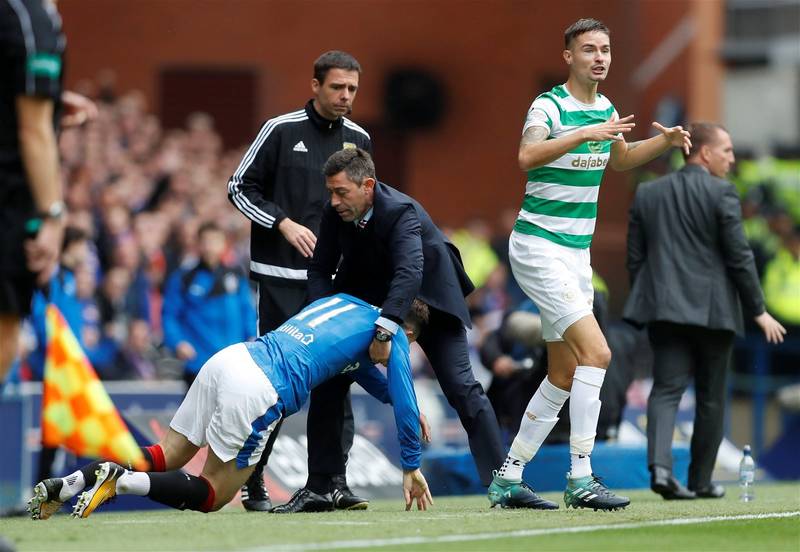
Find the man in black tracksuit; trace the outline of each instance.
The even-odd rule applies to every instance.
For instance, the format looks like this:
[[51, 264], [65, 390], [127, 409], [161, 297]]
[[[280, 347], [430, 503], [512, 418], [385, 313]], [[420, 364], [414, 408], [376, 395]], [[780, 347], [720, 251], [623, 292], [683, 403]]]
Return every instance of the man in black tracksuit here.
[[[354, 57], [342, 51], [329, 51], [316, 60], [311, 84], [314, 97], [302, 109], [270, 119], [263, 126], [228, 183], [228, 198], [251, 222], [251, 252], [250, 277], [258, 283], [258, 335], [264, 335], [301, 310], [307, 300], [307, 269], [315, 245], [324, 203], [329, 199], [321, 167], [332, 153], [345, 148], [360, 148], [371, 151], [370, 138], [366, 131], [345, 117], [350, 113], [357, 91], [361, 69]], [[247, 510], [266, 511], [271, 505], [263, 483], [263, 471], [280, 427], [272, 432], [261, 460], [242, 491], [243, 504]], [[340, 508], [366, 507], [367, 501], [353, 496], [342, 481]], [[352, 412], [348, 410], [349, 430], [344, 432], [350, 443], [343, 443], [346, 451], [352, 443]]]

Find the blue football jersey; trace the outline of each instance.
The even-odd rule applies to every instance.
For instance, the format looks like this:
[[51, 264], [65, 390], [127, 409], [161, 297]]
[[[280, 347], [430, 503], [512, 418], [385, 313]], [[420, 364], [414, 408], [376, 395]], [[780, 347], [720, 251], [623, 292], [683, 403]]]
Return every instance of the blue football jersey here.
[[262, 368], [277, 392], [283, 407], [284, 416], [291, 415], [301, 407], [314, 387], [338, 374], [346, 373], [376, 398], [393, 406], [401, 449], [401, 464], [404, 469], [418, 469], [421, 448], [419, 437], [419, 414], [411, 375], [408, 340], [401, 330], [392, 338], [392, 346], [386, 378], [370, 360], [368, 350], [374, 336], [376, 319], [381, 315], [378, 308], [347, 294], [337, 294], [315, 301], [275, 330], [246, 345], [255, 362]]

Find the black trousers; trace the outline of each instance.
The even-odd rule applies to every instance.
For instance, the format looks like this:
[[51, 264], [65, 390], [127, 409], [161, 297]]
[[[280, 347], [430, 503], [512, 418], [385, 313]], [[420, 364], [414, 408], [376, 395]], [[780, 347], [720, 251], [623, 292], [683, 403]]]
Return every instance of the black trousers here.
[[[258, 291], [258, 330], [260, 335], [276, 329], [288, 319], [299, 312], [305, 305], [307, 301], [307, 287], [303, 281], [301, 286], [293, 282], [285, 283], [269, 282], [259, 282]], [[344, 409], [344, 417], [338, 431], [340, 442], [337, 448], [345, 450], [345, 460], [347, 454], [352, 446], [354, 435], [354, 424], [348, 384], [345, 395], [341, 401], [340, 409]], [[265, 449], [254, 473], [255, 477], [260, 477], [271, 453], [283, 423], [282, 417], [271, 433], [266, 444]]]
[[[430, 322], [417, 342], [426, 354], [448, 402], [456, 411], [468, 435], [469, 445], [482, 482], [486, 487], [492, 481], [492, 470], [499, 468], [505, 457], [499, 426], [493, 409], [481, 385], [475, 380], [469, 358], [466, 332], [461, 322], [456, 317], [430, 307]], [[342, 447], [342, 443], [348, 436], [352, 444], [352, 429], [342, 429], [347, 418], [343, 403], [349, 404], [347, 393], [351, 380], [341, 375], [312, 390], [307, 426], [309, 465], [309, 488], [319, 487], [321, 482], [334, 476], [344, 474], [349, 448]]]
[[648, 332], [654, 355], [653, 378], [653, 387], [649, 396], [647, 414], [648, 466], [658, 465], [672, 469], [671, 447], [677, 409], [682, 395], [693, 376], [696, 395], [696, 412], [692, 439], [688, 483], [693, 490], [710, 484], [717, 453], [723, 436], [723, 429], [727, 374], [734, 336], [734, 332], [663, 322], [649, 324]]

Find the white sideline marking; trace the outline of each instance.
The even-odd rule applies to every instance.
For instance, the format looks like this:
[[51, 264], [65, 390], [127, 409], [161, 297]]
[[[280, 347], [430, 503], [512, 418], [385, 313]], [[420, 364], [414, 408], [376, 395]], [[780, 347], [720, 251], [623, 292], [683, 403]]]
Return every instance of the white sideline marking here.
[[476, 541], [503, 538], [515, 538], [559, 534], [582, 533], [600, 531], [643, 528], [647, 527], [687, 525], [731, 521], [784, 518], [800, 516], [800, 511], [783, 512], [690, 518], [681, 518], [643, 522], [635, 522], [605, 525], [520, 530], [503, 532], [450, 535], [434, 537], [403, 537], [380, 539], [368, 539], [297, 544], [279, 544], [262, 548], [248, 549], [249, 552], [296, 551], [322, 550], [352, 548], [363, 548], [420, 544], [431, 544]]

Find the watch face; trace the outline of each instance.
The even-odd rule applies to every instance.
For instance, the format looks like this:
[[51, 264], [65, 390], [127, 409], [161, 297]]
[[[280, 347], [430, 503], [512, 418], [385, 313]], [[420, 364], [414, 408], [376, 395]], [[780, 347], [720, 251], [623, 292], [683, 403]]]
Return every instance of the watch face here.
[[391, 338], [391, 334], [384, 332], [376, 332], [375, 337], [376, 340], [380, 342], [386, 342], [390, 341]]

